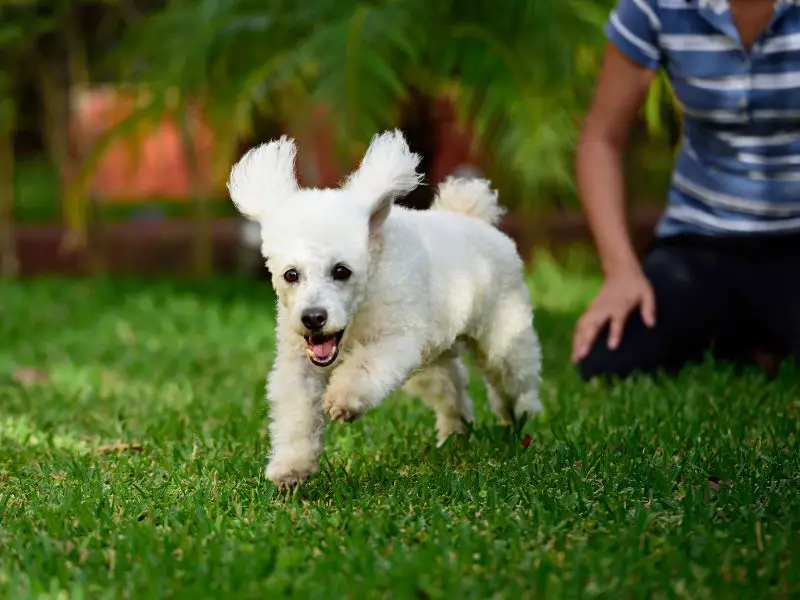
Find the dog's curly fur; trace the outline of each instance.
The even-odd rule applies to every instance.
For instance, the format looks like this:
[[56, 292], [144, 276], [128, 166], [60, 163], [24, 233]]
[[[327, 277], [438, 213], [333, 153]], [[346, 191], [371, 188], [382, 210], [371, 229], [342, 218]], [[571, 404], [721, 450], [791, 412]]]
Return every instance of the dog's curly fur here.
[[[472, 405], [466, 390], [467, 374], [458, 354], [463, 343], [472, 347], [484, 374], [492, 409], [504, 423], [538, 413], [541, 358], [529, 292], [523, 277], [523, 264], [512, 241], [494, 226], [503, 212], [488, 181], [449, 179], [440, 185], [431, 211], [415, 211], [392, 205], [394, 199], [419, 186], [418, 155], [411, 153], [399, 130], [375, 136], [358, 169], [337, 189], [300, 189], [295, 176], [295, 143], [285, 137], [250, 150], [232, 169], [228, 183], [229, 195], [242, 215], [261, 224], [262, 249], [278, 295], [277, 354], [267, 384], [270, 419], [271, 454], [265, 475], [278, 487], [300, 483], [317, 471], [323, 443], [325, 415], [344, 422], [357, 418], [400, 387], [419, 396], [435, 411], [439, 445], [473, 419]], [[317, 324], [310, 329], [308, 315], [317, 315]]]

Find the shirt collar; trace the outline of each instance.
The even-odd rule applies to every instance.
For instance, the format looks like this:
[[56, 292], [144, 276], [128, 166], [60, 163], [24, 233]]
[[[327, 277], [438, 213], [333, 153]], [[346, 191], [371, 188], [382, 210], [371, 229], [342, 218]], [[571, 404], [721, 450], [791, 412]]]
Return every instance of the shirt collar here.
[[[714, 27], [729, 37], [738, 40], [739, 36], [730, 14], [730, 9], [728, 0], [696, 0], [699, 14]], [[775, 0], [775, 9], [773, 17], [768, 28], [774, 27], [778, 20], [782, 18], [790, 9], [800, 7], [800, 0]]]

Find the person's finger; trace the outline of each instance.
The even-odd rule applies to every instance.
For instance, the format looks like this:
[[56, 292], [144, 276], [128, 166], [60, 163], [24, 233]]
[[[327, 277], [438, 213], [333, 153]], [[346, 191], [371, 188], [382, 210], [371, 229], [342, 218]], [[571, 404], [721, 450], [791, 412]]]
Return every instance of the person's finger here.
[[574, 362], [577, 356], [581, 338], [582, 338], [582, 329], [584, 325], [585, 315], [578, 319], [573, 330], [572, 341], [571, 358]]
[[628, 315], [628, 311], [619, 311], [611, 316], [608, 339], [608, 347], [612, 350], [616, 350], [621, 342], [625, 323]]
[[585, 319], [577, 332], [576, 341], [574, 345], [573, 356], [573, 362], [581, 361], [588, 353], [597, 336], [599, 330], [607, 319], [606, 317], [595, 314], [587, 314]]
[[582, 315], [577, 322], [573, 332], [573, 354], [576, 354], [579, 347], [583, 345], [586, 336], [587, 329], [590, 328], [591, 324], [595, 317], [595, 310], [591, 305]]
[[640, 309], [643, 322], [649, 327], [654, 327], [656, 322], [656, 307], [655, 296], [652, 288], [648, 286], [643, 296]]
[[586, 323], [585, 322], [579, 322], [575, 329], [573, 339], [571, 358], [573, 363], [577, 363], [583, 356]]

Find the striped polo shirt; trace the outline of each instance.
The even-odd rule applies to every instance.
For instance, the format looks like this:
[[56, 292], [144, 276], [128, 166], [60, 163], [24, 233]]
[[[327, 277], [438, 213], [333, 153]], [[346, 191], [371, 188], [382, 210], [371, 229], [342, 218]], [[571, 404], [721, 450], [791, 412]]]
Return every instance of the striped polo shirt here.
[[742, 45], [726, 0], [619, 0], [605, 26], [609, 40], [634, 62], [653, 70], [664, 68], [684, 112], [683, 140], [674, 165], [667, 206], [655, 232], [661, 237], [685, 233], [718, 236], [800, 233], [800, 0], [776, 0], [772, 21], [748, 50]]

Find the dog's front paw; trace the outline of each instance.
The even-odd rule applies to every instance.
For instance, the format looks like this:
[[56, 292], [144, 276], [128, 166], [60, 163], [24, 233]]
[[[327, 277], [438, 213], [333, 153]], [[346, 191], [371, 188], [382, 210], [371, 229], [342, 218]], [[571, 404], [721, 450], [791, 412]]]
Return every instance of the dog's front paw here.
[[289, 489], [306, 481], [316, 470], [316, 465], [310, 464], [300, 461], [293, 460], [273, 459], [268, 465], [265, 471], [266, 477], [279, 489]]
[[357, 419], [365, 413], [369, 406], [369, 402], [365, 400], [351, 389], [343, 387], [333, 386], [329, 388], [324, 397], [324, 411], [329, 415], [331, 419], [342, 423], [351, 422]]

